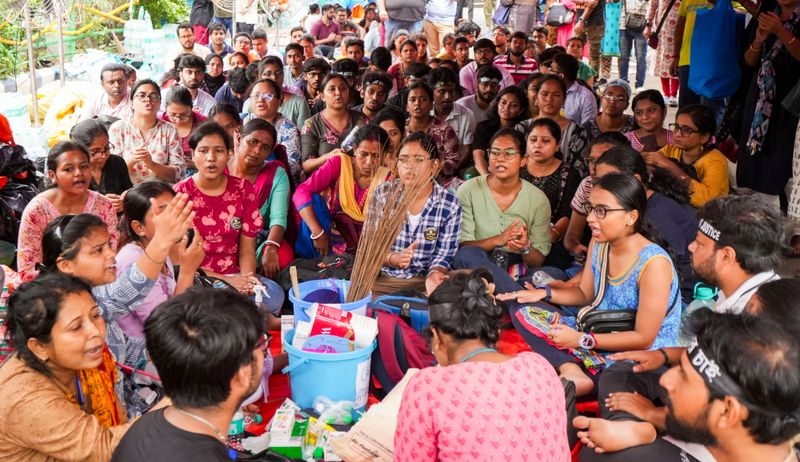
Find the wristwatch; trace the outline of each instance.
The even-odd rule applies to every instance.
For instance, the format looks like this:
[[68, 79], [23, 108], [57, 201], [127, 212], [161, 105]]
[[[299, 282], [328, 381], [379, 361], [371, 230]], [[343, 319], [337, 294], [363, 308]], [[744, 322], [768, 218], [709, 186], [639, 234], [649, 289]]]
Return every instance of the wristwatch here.
[[549, 302], [551, 299], [552, 293], [551, 289], [549, 285], [546, 285], [542, 288], [545, 290], [546, 294], [543, 300]]
[[592, 333], [585, 333], [580, 336], [578, 341], [579, 347], [585, 350], [591, 350], [595, 348], [596, 344], [596, 339]]
[[521, 249], [520, 253], [524, 256], [528, 254], [532, 251], [532, 245], [529, 243], [525, 248]]

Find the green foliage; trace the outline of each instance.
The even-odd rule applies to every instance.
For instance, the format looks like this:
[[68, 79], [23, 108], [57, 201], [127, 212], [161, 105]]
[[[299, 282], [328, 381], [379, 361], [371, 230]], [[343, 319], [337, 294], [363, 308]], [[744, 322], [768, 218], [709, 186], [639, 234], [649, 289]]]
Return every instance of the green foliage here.
[[144, 7], [151, 17], [154, 28], [161, 28], [163, 23], [179, 23], [187, 20], [189, 12], [189, 8], [184, 0], [140, 0], [140, 6]]

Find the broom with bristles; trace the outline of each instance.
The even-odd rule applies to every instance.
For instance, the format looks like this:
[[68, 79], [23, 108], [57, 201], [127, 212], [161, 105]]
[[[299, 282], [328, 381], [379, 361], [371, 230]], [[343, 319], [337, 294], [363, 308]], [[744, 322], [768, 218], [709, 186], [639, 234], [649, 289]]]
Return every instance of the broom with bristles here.
[[404, 185], [398, 178], [387, 185], [381, 194], [374, 194], [369, 203], [367, 215], [365, 220], [357, 249], [352, 272], [350, 288], [347, 294], [346, 301], [353, 302], [367, 297], [378, 276], [384, 261], [392, 245], [395, 241], [406, 219], [410, 207], [424, 189], [427, 181], [431, 178], [421, 179], [410, 185]]

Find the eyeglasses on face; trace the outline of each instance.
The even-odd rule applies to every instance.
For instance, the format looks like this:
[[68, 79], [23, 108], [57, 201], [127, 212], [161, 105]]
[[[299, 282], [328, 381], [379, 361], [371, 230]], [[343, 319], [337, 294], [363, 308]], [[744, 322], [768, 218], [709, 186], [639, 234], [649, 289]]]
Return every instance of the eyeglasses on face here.
[[255, 93], [251, 95], [251, 98], [256, 99], [261, 99], [267, 102], [272, 102], [276, 95], [272, 93]]
[[261, 351], [266, 354], [269, 348], [269, 342], [271, 338], [267, 333], [264, 333], [256, 344], [254, 349], [256, 349]]
[[431, 158], [428, 155], [418, 154], [415, 155], [402, 155], [398, 156], [396, 160], [398, 164], [410, 165], [408, 164], [418, 165], [422, 164]]
[[597, 218], [601, 220], [605, 218], [608, 212], [621, 211], [628, 211], [623, 208], [610, 208], [604, 205], [600, 205], [594, 206], [587, 202], [584, 205], [584, 211], [588, 217], [593, 212]]
[[508, 148], [503, 150], [495, 148], [491, 148], [488, 155], [492, 158], [498, 158], [502, 155], [506, 160], [510, 160], [520, 155], [520, 151], [512, 148]]
[[607, 94], [602, 96], [604, 97], [602, 98], [610, 102], [620, 103], [624, 103], [627, 102], [627, 98], [624, 96], [615, 96]]
[[148, 101], [153, 102], [157, 102], [161, 100], [161, 95], [157, 93], [152, 93], [148, 94], [144, 93], [136, 93], [134, 96], [135, 99], [140, 102], [146, 102]]
[[672, 123], [674, 124], [670, 124], [670, 129], [675, 133], [677, 133], [683, 136], [690, 136], [696, 133], [699, 133], [700, 131], [696, 129], [684, 125], [680, 125], [676, 123]]
[[245, 138], [245, 142], [249, 148], [255, 149], [259, 149], [262, 153], [270, 153], [272, 150], [272, 146], [266, 143], [263, 143], [254, 138], [248, 137]]
[[111, 151], [114, 150], [115, 146], [111, 143], [108, 143], [104, 148], [98, 149], [94, 149], [89, 151], [89, 154], [91, 158], [95, 158], [97, 157], [110, 155]]

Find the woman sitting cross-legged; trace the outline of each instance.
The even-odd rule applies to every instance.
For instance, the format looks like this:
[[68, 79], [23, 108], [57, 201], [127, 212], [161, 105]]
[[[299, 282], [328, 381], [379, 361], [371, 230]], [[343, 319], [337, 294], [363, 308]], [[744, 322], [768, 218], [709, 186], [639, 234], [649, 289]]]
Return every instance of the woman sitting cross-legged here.
[[489, 144], [489, 175], [473, 178], [462, 185], [456, 193], [462, 205], [462, 217], [461, 247], [456, 254], [454, 268], [485, 268], [491, 273], [499, 292], [512, 292], [522, 288], [507, 272], [508, 265], [522, 263], [528, 267], [540, 267], [550, 249], [550, 239], [548, 233], [550, 225], [550, 204], [545, 194], [527, 181], [520, 180], [520, 169], [524, 161], [525, 143], [523, 135], [513, 128], [504, 128], [494, 135]]
[[7, 337], [15, 353], [0, 368], [0, 459], [20, 461], [89, 460], [108, 461], [119, 442], [129, 427], [124, 409], [113, 390], [117, 374], [113, 356], [105, 345], [106, 325], [99, 306], [93, 297], [89, 285], [81, 279], [63, 274], [48, 274], [32, 282], [21, 285], [9, 300], [6, 322]]
[[[595, 373], [590, 373], [583, 362], [578, 362], [570, 349], [596, 353], [603, 356], [612, 352], [658, 348], [676, 344], [681, 314], [681, 301], [678, 276], [666, 251], [643, 234], [643, 223], [647, 200], [644, 186], [629, 175], [610, 173], [598, 179], [591, 193], [589, 203], [586, 208], [588, 225], [593, 233], [587, 256], [590, 271], [583, 271], [579, 286], [535, 289], [529, 284], [528, 289], [498, 295], [498, 298], [528, 304], [544, 300], [555, 304], [571, 306], [584, 306], [592, 304], [603, 285], [605, 293], [595, 309], [599, 312], [610, 310], [635, 310], [635, 327], [630, 331], [597, 334], [576, 330], [576, 318], [562, 314], [560, 323], [552, 324], [545, 333], [547, 340], [529, 330], [535, 328], [514, 313], [512, 319], [516, 327], [533, 349], [547, 358], [563, 377], [575, 383], [577, 396], [592, 393], [604, 364], [594, 363]], [[606, 274], [601, 274], [602, 267], [607, 267]]]
[[497, 352], [494, 348], [499, 336], [499, 324], [505, 310], [495, 299], [490, 274], [483, 269], [468, 271], [454, 271], [429, 297], [431, 349], [441, 367], [422, 369], [410, 380], [402, 398], [394, 441], [394, 457], [397, 462], [485, 460], [559, 462], [570, 460], [563, 386], [545, 359], [535, 353], [525, 352], [513, 357]]
[[[366, 125], [359, 128], [355, 136], [352, 151], [345, 152], [340, 150], [335, 150], [311, 176], [298, 186], [293, 196], [293, 202], [303, 220], [296, 245], [298, 255], [308, 258], [327, 255], [331, 250], [331, 229], [333, 225], [344, 240], [344, 246], [332, 249], [339, 253], [355, 254], [370, 198], [376, 187], [387, 179], [388, 169], [381, 166], [381, 159], [389, 144], [389, 138], [384, 130], [374, 125]], [[329, 189], [330, 194], [326, 205], [319, 194]]]
[[284, 293], [280, 286], [273, 281], [256, 275], [257, 264], [255, 238], [262, 225], [262, 221], [253, 187], [246, 179], [233, 177], [225, 172], [233, 146], [232, 138], [221, 126], [213, 122], [206, 122], [197, 128], [189, 140], [197, 172], [174, 186], [176, 191], [186, 193], [193, 202], [196, 215], [193, 226], [203, 238], [205, 257], [200, 266], [210, 276], [220, 278], [242, 293], [253, 294], [255, 286], [264, 286], [267, 293], [263, 300], [268, 310], [274, 313], [283, 305]]
[[[455, 255], [461, 228], [461, 207], [458, 198], [451, 192], [436, 182], [435, 178], [442, 161], [435, 142], [430, 136], [420, 132], [413, 132], [402, 141], [397, 159], [397, 180], [406, 188], [414, 188], [421, 183], [425, 184], [411, 205], [400, 233], [383, 263], [380, 275], [372, 288], [373, 296], [408, 288], [431, 293], [447, 277]], [[371, 202], [368, 215], [380, 212], [394, 190], [391, 184], [385, 183], [377, 189]]]

